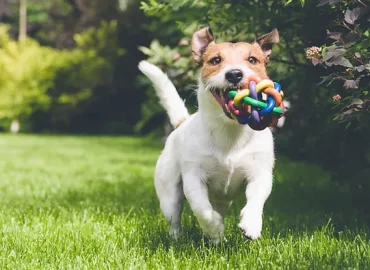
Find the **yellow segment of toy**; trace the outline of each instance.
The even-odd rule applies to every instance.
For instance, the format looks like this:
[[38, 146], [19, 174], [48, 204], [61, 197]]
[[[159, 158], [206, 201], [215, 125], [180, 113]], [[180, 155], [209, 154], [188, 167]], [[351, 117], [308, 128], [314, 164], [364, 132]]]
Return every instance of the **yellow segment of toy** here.
[[269, 87], [270, 88], [274, 88], [274, 86], [273, 81], [267, 79], [263, 79], [263, 80], [259, 82], [256, 86], [256, 90], [257, 92], [261, 92], [264, 89]]
[[244, 89], [237, 93], [237, 94], [234, 98], [234, 105], [236, 106], [241, 105], [243, 98], [250, 95], [250, 90], [248, 89]]

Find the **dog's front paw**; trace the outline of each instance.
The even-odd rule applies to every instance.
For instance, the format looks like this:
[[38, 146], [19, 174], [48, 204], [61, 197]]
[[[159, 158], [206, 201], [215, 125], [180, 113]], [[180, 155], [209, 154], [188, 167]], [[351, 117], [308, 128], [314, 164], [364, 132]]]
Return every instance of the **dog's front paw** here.
[[221, 237], [208, 237], [208, 242], [211, 244], [216, 245], [220, 243], [221, 241]]
[[175, 240], [179, 240], [177, 239], [181, 236], [181, 232], [180, 228], [170, 228], [169, 234], [172, 239]]
[[262, 225], [262, 215], [260, 214], [253, 213], [249, 213], [243, 209], [242, 214], [241, 222], [238, 225], [242, 232], [245, 237], [249, 239], [255, 240], [261, 237]]
[[216, 244], [218, 244], [221, 240], [223, 238], [224, 226], [223, 220], [222, 216], [218, 213], [214, 211], [208, 211], [210, 212], [206, 212], [199, 218], [198, 219], [203, 232], [207, 237], [211, 243]]
[[208, 237], [208, 242], [211, 244], [215, 245], [219, 244], [223, 242], [224, 243], [228, 243], [228, 240], [222, 235], [219, 236], [221, 237], [212, 238]]

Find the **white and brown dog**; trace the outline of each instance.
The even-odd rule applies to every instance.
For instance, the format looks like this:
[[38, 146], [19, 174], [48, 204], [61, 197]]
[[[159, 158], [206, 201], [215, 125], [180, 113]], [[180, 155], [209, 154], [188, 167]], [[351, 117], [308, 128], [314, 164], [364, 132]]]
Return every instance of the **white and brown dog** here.
[[274, 165], [274, 147], [272, 134], [269, 128], [259, 131], [254, 131], [247, 125], [241, 125], [231, 118], [227, 108], [228, 100], [228, 91], [233, 88], [240, 88], [247, 83], [247, 78], [252, 75], [266, 78], [266, 66], [273, 44], [279, 42], [279, 35], [276, 29], [269, 33], [258, 38], [255, 43], [215, 43], [214, 37], [210, 28], [205, 28], [193, 34], [192, 43], [193, 59], [201, 65], [201, 73], [197, 92], [199, 107], [198, 112], [190, 116], [184, 104], [170, 80], [159, 68], [145, 61], [139, 63], [139, 68], [153, 83], [161, 103], [168, 113], [172, 126], [177, 127], [168, 137], [165, 147], [158, 160], [155, 173], [155, 185], [161, 209], [170, 227], [170, 235], [175, 238], [179, 236], [181, 225], [181, 215], [185, 198], [189, 203], [204, 233], [211, 241], [216, 243], [223, 239], [224, 224], [223, 219], [235, 196], [241, 190], [245, 190], [247, 202], [241, 213], [240, 228], [246, 237], [256, 239], [261, 236], [263, 207], [272, 189], [272, 173]]

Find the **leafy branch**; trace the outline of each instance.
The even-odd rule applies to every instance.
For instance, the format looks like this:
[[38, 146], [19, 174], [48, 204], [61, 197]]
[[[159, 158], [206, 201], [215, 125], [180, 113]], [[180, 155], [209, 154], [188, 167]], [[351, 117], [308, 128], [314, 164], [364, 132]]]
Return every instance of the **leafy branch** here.
[[[333, 97], [333, 102], [337, 103], [338, 113], [334, 119], [339, 121], [348, 122], [348, 127], [352, 121], [360, 119], [365, 119], [369, 120], [369, 110], [370, 98], [368, 89], [370, 85], [370, 53], [369, 10], [366, 4], [359, 0], [352, 1], [332, 0], [321, 0], [318, 6], [322, 6], [327, 4], [332, 5], [340, 3], [346, 7], [343, 18], [338, 25], [342, 27], [342, 32], [327, 32], [329, 39], [333, 40], [332, 44], [319, 47], [311, 47], [306, 50], [306, 55], [312, 62], [314, 66], [319, 65], [333, 72], [324, 77], [321, 83], [333, 88], [337, 92]], [[338, 80], [344, 82], [341, 91], [333, 82]]]

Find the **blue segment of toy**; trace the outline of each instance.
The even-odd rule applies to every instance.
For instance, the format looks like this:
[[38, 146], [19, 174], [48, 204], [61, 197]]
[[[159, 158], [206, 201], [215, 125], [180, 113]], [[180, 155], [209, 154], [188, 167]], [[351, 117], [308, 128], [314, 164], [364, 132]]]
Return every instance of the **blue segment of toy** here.
[[281, 86], [278, 82], [274, 82], [274, 87], [277, 91], [278, 90], [279, 93], [281, 90]]
[[270, 96], [267, 99], [267, 106], [261, 110], [259, 112], [260, 115], [263, 116], [268, 114], [271, 113], [274, 108], [276, 103], [274, 98]]

